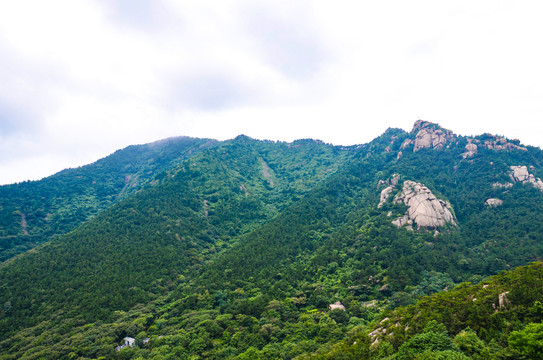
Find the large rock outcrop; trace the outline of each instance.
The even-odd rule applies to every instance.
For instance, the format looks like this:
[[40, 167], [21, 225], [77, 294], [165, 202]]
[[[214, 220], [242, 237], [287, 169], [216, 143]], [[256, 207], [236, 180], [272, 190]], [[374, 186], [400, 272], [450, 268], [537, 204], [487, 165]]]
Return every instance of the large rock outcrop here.
[[511, 171], [510, 175], [511, 179], [515, 182], [528, 183], [540, 190], [543, 191], [543, 182], [540, 178], [536, 178], [534, 175], [529, 173], [527, 166], [510, 166]]
[[483, 149], [496, 150], [498, 151], [503, 150], [507, 151], [516, 150], [521, 150], [525, 151], [528, 149], [519, 145], [519, 140], [508, 140], [507, 138], [500, 136], [488, 134], [484, 134], [478, 138], [467, 138], [468, 143], [465, 147], [466, 151], [462, 154], [463, 158], [467, 158], [472, 156], [478, 152], [479, 148]]
[[485, 201], [485, 205], [492, 208], [500, 206], [503, 204], [503, 200], [495, 198], [490, 198]]
[[476, 144], [474, 142], [473, 144], [473, 139], [467, 139], [468, 143], [465, 147], [465, 151], [466, 150], [462, 155], [464, 159], [470, 157], [471, 157], [477, 153], [478, 152], [478, 148]]
[[[435, 228], [442, 227], [448, 224], [456, 225], [454, 217], [451, 211], [451, 205], [447, 202], [437, 198], [425, 185], [408, 180], [404, 182], [402, 192], [395, 197], [394, 202], [399, 203], [403, 202], [407, 207], [407, 214], [408, 220], [412, 221], [419, 228]], [[400, 223], [405, 223], [405, 217], [396, 221]]]
[[451, 140], [456, 137], [452, 131], [439, 127], [439, 125], [427, 121], [419, 120], [415, 122], [412, 132], [415, 136], [414, 140], [408, 139], [402, 144], [402, 148], [406, 148], [409, 144], [414, 144], [413, 152], [416, 152], [421, 149], [426, 148], [441, 149]]
[[[402, 143], [401, 148], [403, 150], [412, 145], [414, 152], [427, 148], [432, 149], [441, 149], [458, 144], [458, 137], [451, 131], [441, 127], [437, 124], [427, 121], [417, 120], [414, 125], [409, 137]], [[471, 157], [482, 149], [511, 151], [512, 150], [522, 150], [526, 152], [527, 148], [521, 145], [519, 140], [511, 140], [502, 136], [492, 135], [487, 133], [480, 136], [475, 137], [466, 137], [468, 144], [465, 145], [465, 152], [461, 153], [464, 159]]]
[[519, 140], [509, 140], [502, 136], [493, 135], [489, 134], [483, 134], [487, 138], [482, 141], [482, 146], [487, 149], [496, 150], [521, 150], [525, 151], [528, 149], [518, 144], [520, 144]]
[[413, 222], [409, 217], [408, 215], [403, 215], [405, 216], [400, 217], [395, 220], [392, 221], [392, 224], [400, 228], [406, 225], [408, 225], [410, 230], [414, 230], [412, 228]]
[[400, 228], [407, 225], [410, 230], [414, 224], [419, 228], [437, 229], [448, 224], [456, 225], [455, 218], [451, 211], [451, 205], [447, 202], [438, 198], [423, 184], [408, 180], [404, 182], [400, 193], [397, 189], [400, 177], [398, 174], [394, 174], [388, 181], [380, 181], [379, 185], [389, 185], [382, 190], [378, 207], [381, 207], [388, 201], [392, 194], [397, 193], [393, 201], [394, 204], [402, 203], [406, 205], [407, 209], [406, 214], [392, 221], [392, 224]]
[[381, 208], [382, 206], [388, 199], [398, 183], [400, 176], [399, 174], [394, 174], [388, 181], [388, 186], [384, 189], [381, 191], [380, 200], [379, 205], [378, 203], [378, 208]]

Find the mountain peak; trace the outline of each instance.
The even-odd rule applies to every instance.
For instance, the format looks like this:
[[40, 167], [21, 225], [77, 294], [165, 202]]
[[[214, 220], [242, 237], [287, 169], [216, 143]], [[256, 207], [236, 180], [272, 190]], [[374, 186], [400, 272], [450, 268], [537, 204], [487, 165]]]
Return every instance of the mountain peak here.
[[254, 139], [244, 134], [241, 134], [237, 136], [234, 139], [234, 141], [249, 141]]
[[413, 129], [410, 134], [412, 138], [406, 140], [402, 145], [402, 149], [414, 143], [414, 152], [415, 152], [423, 148], [427, 148], [442, 149], [448, 142], [457, 136], [450, 130], [443, 128], [438, 124], [422, 120], [417, 120], [414, 124]]
[[432, 122], [419, 119], [419, 120], [415, 121], [413, 128], [411, 132], [413, 134], [415, 134], [424, 129], [425, 130], [441, 130], [446, 133], [450, 133], [454, 135], [454, 133], [450, 130], [441, 127], [438, 123], [434, 123]]

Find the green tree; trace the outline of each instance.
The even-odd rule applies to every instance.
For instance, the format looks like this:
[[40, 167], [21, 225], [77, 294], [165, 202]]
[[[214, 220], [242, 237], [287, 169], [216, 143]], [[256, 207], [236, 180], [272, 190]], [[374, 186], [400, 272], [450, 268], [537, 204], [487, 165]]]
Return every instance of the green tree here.
[[481, 358], [482, 354], [486, 348], [484, 343], [471, 328], [467, 327], [467, 328], [456, 335], [453, 341], [456, 346], [465, 354], [475, 358]]
[[237, 360], [256, 360], [260, 359], [259, 352], [256, 348], [251, 346], [245, 352], [241, 354], [236, 357]]
[[527, 356], [531, 359], [539, 359], [543, 358], [543, 323], [529, 323], [524, 329], [517, 331], [513, 331], [508, 339], [509, 346]]
[[444, 325], [432, 319], [426, 326], [423, 333], [415, 335], [400, 347], [398, 353], [398, 359], [413, 359], [417, 358], [418, 354], [422, 354], [426, 351], [436, 351], [455, 350], [456, 348], [451, 338], [448, 336], [447, 331]]

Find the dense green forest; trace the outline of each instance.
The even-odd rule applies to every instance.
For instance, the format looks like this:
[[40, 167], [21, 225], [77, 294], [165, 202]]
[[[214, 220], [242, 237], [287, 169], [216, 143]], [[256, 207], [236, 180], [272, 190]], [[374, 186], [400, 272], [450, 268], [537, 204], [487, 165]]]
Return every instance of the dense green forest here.
[[4, 261], [54, 237], [68, 232], [118, 201], [133, 194], [154, 181], [166, 171], [178, 165], [184, 159], [195, 155], [203, 149], [215, 145], [216, 141], [183, 137], [167, 139], [144, 145], [130, 146], [92, 164], [74, 169], [68, 169], [39, 181], [29, 181], [0, 187], [0, 261]]
[[528, 266], [501, 273], [477, 284], [463, 283], [451, 291], [444, 291], [420, 299], [416, 304], [385, 311], [369, 326], [354, 327], [345, 340], [322, 347], [312, 354], [304, 354], [300, 359], [312, 358], [323, 359], [371, 359], [376, 358], [399, 359], [540, 359], [543, 355], [543, 325], [543, 306], [541, 302], [543, 295], [543, 264], [539, 262]]
[[[543, 153], [538, 148], [522, 147], [519, 142], [487, 134], [471, 138], [454, 135], [432, 123], [417, 122], [411, 134], [394, 128], [368, 144], [341, 148], [310, 139], [287, 143], [254, 140], [244, 136], [226, 142], [186, 139], [176, 159], [173, 151], [162, 158], [141, 149], [141, 184], [126, 194], [126, 184], [107, 201], [94, 197], [92, 210], [53, 231], [46, 226], [38, 227], [43, 241], [55, 236], [49, 241], [0, 265], [0, 359], [116, 358], [123, 359], [289, 359], [298, 358], [393, 359], [536, 358], [542, 351], [535, 340], [543, 336], [541, 296], [542, 267], [540, 263], [511, 270], [542, 259], [543, 251], [543, 193], [534, 180], [542, 176]], [[454, 220], [426, 227], [408, 200], [411, 196], [424, 197], [426, 206], [449, 209]], [[80, 204], [81, 192], [75, 191], [63, 197], [64, 204]], [[135, 339], [133, 346], [116, 349], [127, 337]], [[2, 229], [7, 235], [14, 223], [3, 219]], [[409, 224], [396, 225], [393, 221], [409, 215]], [[45, 206], [36, 198], [31, 198], [33, 209]], [[131, 162], [116, 152], [118, 165]], [[118, 170], [107, 170], [116, 179], [125, 175]], [[75, 170], [82, 171], [96, 171], [96, 164]], [[422, 193], [414, 194], [406, 186], [411, 183]], [[523, 167], [516, 176], [511, 167]], [[48, 189], [38, 181], [34, 188]], [[16, 192], [12, 184], [5, 192]]]

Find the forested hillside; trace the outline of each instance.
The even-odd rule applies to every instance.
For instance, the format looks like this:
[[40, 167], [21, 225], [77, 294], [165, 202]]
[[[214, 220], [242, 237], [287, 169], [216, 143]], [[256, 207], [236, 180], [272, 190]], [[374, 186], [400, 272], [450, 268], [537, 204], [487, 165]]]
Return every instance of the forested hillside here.
[[[525, 350], [509, 341], [510, 334], [542, 319], [523, 313], [537, 310], [537, 293], [524, 294], [541, 279], [539, 264], [495, 278], [508, 280], [495, 286], [478, 308], [481, 288], [464, 285], [450, 292], [455, 285], [469, 280], [475, 284], [493, 274], [540, 260], [543, 254], [543, 152], [499, 136], [462, 137], [431, 123], [418, 121], [411, 133], [392, 128], [370, 143], [353, 147], [337, 147], [310, 140], [283, 143], [258, 141], [242, 136], [231, 141], [215, 144], [183, 158], [153, 177], [153, 184], [123, 199], [73, 231], [1, 265], [0, 270], [0, 334], [0, 352], [5, 359], [78, 358], [197, 358], [282, 359], [321, 357], [326, 358], [411, 358], [418, 348], [445, 359], [466, 357], [519, 358]], [[508, 305], [495, 304], [499, 313], [510, 314], [495, 323], [489, 301], [518, 284], [520, 296], [507, 295]], [[483, 348], [476, 354], [462, 348], [460, 336], [470, 338]], [[427, 299], [448, 299], [457, 319]], [[424, 336], [447, 345], [434, 348], [416, 344]], [[118, 351], [125, 338], [134, 338], [135, 343]], [[474, 310], [461, 318], [460, 304]], [[403, 331], [388, 337], [396, 323]], [[523, 306], [517, 315], [509, 305]]]
[[0, 187], [0, 261], [4, 261], [58, 235], [66, 233], [118, 201], [138, 191], [186, 158], [193, 156], [205, 148], [214, 145], [216, 141], [183, 137], [167, 139], [146, 145], [130, 146], [92, 164], [74, 169], [68, 169], [38, 181], [30, 181]]
[[541, 341], [543, 334], [543, 264], [539, 262], [532, 265], [501, 273], [477, 284], [463, 283], [451, 291], [445, 291], [423, 298], [413, 305], [385, 312], [371, 326], [354, 328], [346, 339], [329, 347], [324, 347], [312, 354], [305, 354], [299, 359], [375, 359], [380, 358], [399, 359], [540, 359], [543, 355], [543, 345]]
[[[114, 310], [125, 309], [165, 293], [175, 285], [181, 276], [191, 276], [208, 258], [230, 246], [238, 236], [267, 221], [336, 169], [348, 152], [328, 145], [312, 141], [300, 141], [292, 145], [258, 142], [245, 137], [240, 137], [220, 146], [207, 149], [162, 176], [162, 184], [144, 189], [135, 196], [126, 199], [69, 234], [19, 258], [0, 268], [2, 288], [0, 303], [9, 304], [0, 321], [0, 328], [4, 334], [49, 317], [59, 311], [66, 313], [72, 308], [73, 312], [63, 316], [79, 315], [86, 320], [107, 318]], [[265, 160], [273, 155], [269, 163]]]

